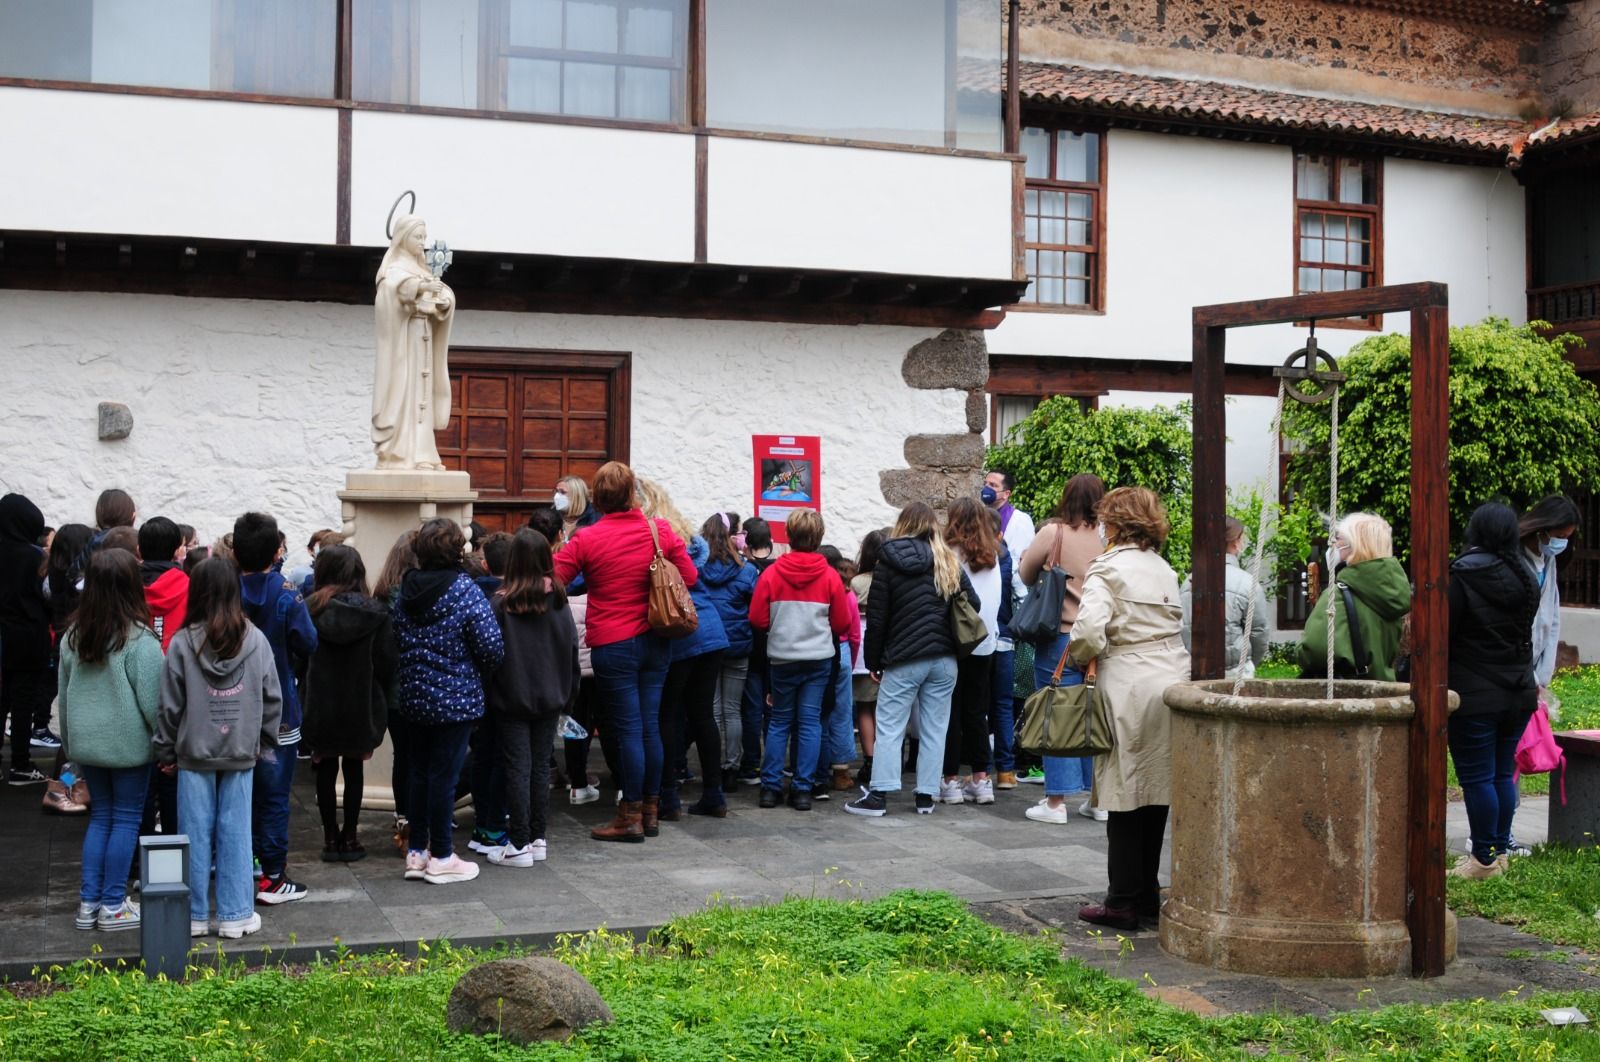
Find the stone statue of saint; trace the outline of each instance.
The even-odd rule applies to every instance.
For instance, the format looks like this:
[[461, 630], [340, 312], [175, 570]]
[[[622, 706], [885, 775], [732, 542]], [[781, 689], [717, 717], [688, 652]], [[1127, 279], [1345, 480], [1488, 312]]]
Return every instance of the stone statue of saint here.
[[443, 469], [434, 434], [447, 426], [450, 414], [450, 384], [447, 365], [449, 336], [454, 310], [453, 292], [430, 269], [425, 259], [426, 225], [421, 217], [406, 214], [396, 223], [391, 241], [376, 275], [376, 369], [372, 411], [372, 434], [379, 469]]

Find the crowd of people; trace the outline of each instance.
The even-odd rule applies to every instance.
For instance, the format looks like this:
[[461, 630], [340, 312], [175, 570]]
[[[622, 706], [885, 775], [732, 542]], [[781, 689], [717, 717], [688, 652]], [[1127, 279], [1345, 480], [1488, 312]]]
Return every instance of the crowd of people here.
[[[1163, 690], [1189, 677], [1188, 591], [1161, 555], [1171, 526], [1155, 493], [1074, 475], [1041, 526], [1011, 504], [1012, 476], [990, 471], [978, 495], [955, 499], [944, 516], [917, 502], [848, 552], [829, 544], [819, 512], [794, 510], [778, 546], [766, 521], [720, 511], [692, 525], [660, 485], [613, 461], [587, 481], [569, 476], [514, 534], [432, 519], [397, 539], [372, 580], [361, 555], [331, 530], [318, 531], [295, 561], [273, 517], [250, 511], [208, 547], [191, 528], [159, 515], [142, 521], [125, 491], [105, 490], [89, 524], [47, 528], [40, 509], [17, 493], [0, 498], [0, 697], [11, 732], [11, 785], [45, 784], [46, 810], [87, 816], [77, 927], [115, 931], [140, 923], [129, 888], [140, 833], [182, 831], [191, 842], [192, 891], [191, 933], [237, 938], [261, 927], [257, 908], [301, 899], [308, 890], [288, 874], [290, 795], [298, 759], [311, 761], [327, 862], [362, 860], [363, 767], [386, 738], [393, 749], [394, 837], [406, 879], [444, 885], [477, 878], [482, 863], [455, 850], [457, 798], [470, 792], [474, 823], [467, 849], [495, 867], [525, 868], [547, 859], [551, 791], [579, 807], [615, 791], [615, 814], [590, 832], [595, 841], [641, 843], [684, 816], [726, 817], [731, 792], [752, 788], [757, 808], [810, 812], [823, 800], [870, 819], [890, 814], [909, 773], [919, 815], [1038, 783], [1043, 797], [1017, 806], [1032, 823], [1061, 827], [1076, 814], [1106, 823], [1109, 885], [1105, 902], [1081, 910], [1083, 920], [1129, 930], [1156, 917], [1173, 757]], [[1576, 507], [1557, 496], [1523, 516], [1493, 504], [1475, 512], [1451, 579], [1451, 684], [1463, 697], [1449, 734], [1473, 829], [1469, 877], [1503, 870], [1515, 800], [1511, 756], [1552, 670], [1560, 615], [1552, 562], [1577, 525]], [[1381, 517], [1357, 512], [1330, 534], [1330, 586], [1311, 614], [1301, 651], [1305, 674], [1326, 670], [1328, 594], [1333, 596], [1338, 674], [1380, 680], [1403, 674], [1410, 587]], [[1092, 665], [1116, 735], [1112, 751], [1092, 758], [1032, 757], [1015, 742], [1023, 701], [1038, 686], [1081, 683]], [[1245, 529], [1228, 522], [1226, 667], [1250, 673], [1266, 651], [1265, 595], [1237, 561]], [[1050, 572], [1066, 575], [1055, 636], [1015, 639], [1009, 625], [1019, 602]], [[652, 595], [677, 580], [697, 620], [668, 637]], [[962, 604], [982, 622], [982, 638], [962, 642], [952, 617]], [[596, 738], [605, 774], [590, 767]]]

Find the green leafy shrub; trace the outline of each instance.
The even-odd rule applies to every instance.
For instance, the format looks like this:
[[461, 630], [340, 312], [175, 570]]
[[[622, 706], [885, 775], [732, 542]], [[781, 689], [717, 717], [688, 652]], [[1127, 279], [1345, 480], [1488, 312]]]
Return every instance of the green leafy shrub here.
[[[1569, 334], [1546, 339], [1537, 323], [1519, 327], [1493, 316], [1477, 324], [1450, 329], [1450, 514], [1454, 541], [1474, 507], [1499, 497], [1521, 507], [1553, 492], [1583, 492], [1600, 484], [1600, 451], [1592, 443], [1600, 432], [1600, 390], [1577, 375], [1562, 353], [1578, 340]], [[1396, 552], [1403, 559], [1409, 554], [1410, 532], [1411, 361], [1409, 336], [1390, 334], [1369, 338], [1352, 349], [1339, 365], [1348, 377], [1340, 392], [1339, 512], [1366, 510], [1380, 514], [1394, 527]], [[1285, 413], [1285, 434], [1303, 443], [1305, 449], [1290, 462], [1288, 479], [1301, 521], [1326, 511], [1328, 504], [1330, 407], [1290, 403]]]

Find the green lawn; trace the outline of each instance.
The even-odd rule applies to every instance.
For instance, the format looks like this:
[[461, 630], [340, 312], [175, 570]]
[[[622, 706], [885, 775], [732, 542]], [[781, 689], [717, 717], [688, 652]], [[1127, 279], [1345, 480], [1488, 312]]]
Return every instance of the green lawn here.
[[1531, 856], [1509, 859], [1506, 874], [1481, 881], [1447, 878], [1449, 905], [1460, 914], [1472, 914], [1523, 928], [1527, 932], [1554, 943], [1573, 945], [1600, 953], [1600, 855], [1600, 848], [1575, 849], [1540, 845]]
[[470, 1059], [495, 1058], [655, 1060], [1122, 1059], [1317, 1058], [1377, 1057], [1411, 1059], [1600, 1058], [1600, 1037], [1583, 1030], [1553, 1031], [1538, 1016], [1540, 1006], [1574, 1005], [1600, 1013], [1600, 994], [1569, 994], [1356, 1012], [1325, 1020], [1270, 1015], [1204, 1019], [1145, 997], [1135, 985], [1062, 959], [1049, 938], [1018, 938], [981, 922], [948, 895], [902, 892], [871, 902], [797, 900], [753, 910], [717, 907], [672, 923], [643, 946], [602, 931], [569, 939], [555, 953], [592, 980], [618, 1017], [565, 1045], [544, 1045], [524, 1053], [497, 1042], [450, 1035], [442, 1022], [448, 992], [464, 969], [490, 956], [435, 944], [420, 960], [339, 958], [303, 969], [246, 973], [234, 967], [178, 985], [82, 966], [51, 972], [70, 989], [23, 1000], [0, 991], [0, 1056], [9, 1059]]

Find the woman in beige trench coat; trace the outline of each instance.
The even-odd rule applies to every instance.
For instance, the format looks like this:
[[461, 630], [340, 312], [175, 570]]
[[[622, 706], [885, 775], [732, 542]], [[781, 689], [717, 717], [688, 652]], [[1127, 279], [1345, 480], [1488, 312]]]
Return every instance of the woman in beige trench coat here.
[[1112, 719], [1115, 748], [1094, 760], [1094, 804], [1108, 812], [1108, 888], [1105, 904], [1082, 907], [1079, 919], [1120, 929], [1137, 929], [1141, 918], [1155, 921], [1161, 908], [1158, 877], [1171, 788], [1170, 716], [1162, 696], [1169, 685], [1189, 679], [1190, 657], [1181, 639], [1182, 607], [1177, 575], [1158, 553], [1171, 529], [1158, 495], [1146, 488], [1124, 487], [1107, 493], [1096, 510], [1109, 548], [1087, 569], [1070, 647], [1072, 661], [1082, 664], [1097, 660], [1098, 692]]

